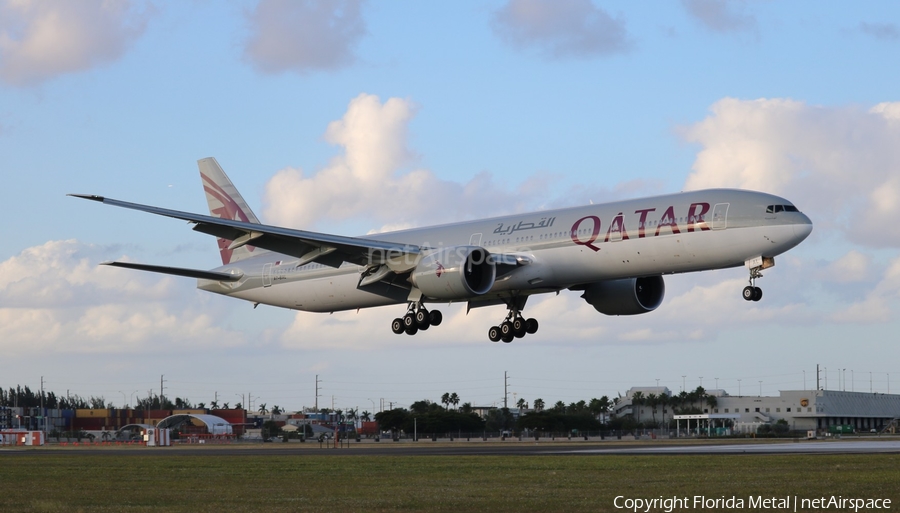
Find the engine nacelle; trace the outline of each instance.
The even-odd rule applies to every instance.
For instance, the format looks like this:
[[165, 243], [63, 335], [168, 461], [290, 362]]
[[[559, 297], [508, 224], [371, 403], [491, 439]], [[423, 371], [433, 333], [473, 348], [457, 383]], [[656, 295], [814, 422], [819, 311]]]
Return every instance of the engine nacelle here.
[[588, 286], [581, 297], [599, 312], [608, 315], [630, 315], [646, 313], [655, 310], [662, 302], [665, 292], [665, 286], [662, 276], [650, 276], [652, 277], [632, 278], [597, 282]]
[[477, 246], [456, 246], [438, 250], [423, 257], [411, 274], [411, 281], [425, 296], [434, 299], [450, 300], [463, 299], [484, 294], [490, 290], [496, 278], [496, 269], [487, 250]]

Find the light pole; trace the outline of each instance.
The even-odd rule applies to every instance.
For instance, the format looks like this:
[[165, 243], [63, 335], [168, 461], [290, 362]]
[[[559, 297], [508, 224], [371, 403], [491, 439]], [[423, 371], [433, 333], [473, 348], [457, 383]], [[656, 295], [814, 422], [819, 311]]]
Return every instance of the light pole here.
[[702, 388], [702, 381], [703, 377], [701, 375], [699, 378], [700, 382], [699, 386]]
[[718, 379], [717, 377], [713, 379], [715, 379], [715, 385], [717, 391], [718, 389], [718, 381], [719, 377]]
[[127, 408], [126, 400], [126, 396], [124, 392], [123, 391], [119, 391], [123, 396], [123, 410], [126, 406]]
[[248, 405], [244, 402], [245, 398], [244, 394], [238, 393], [237, 393], [234, 395], [241, 397], [241, 401], [242, 407], [246, 410], [248, 409]]
[[762, 385], [762, 380], [760, 380], [759, 383], [760, 388], [758, 389], [760, 390], [759, 393], [759, 397], [761, 397]]
[[741, 392], [741, 378], [737, 379], [739, 387], [739, 397], [742, 397]]
[[686, 375], [683, 375], [683, 382], [682, 391], [686, 391], [686, 380], [685, 382]]

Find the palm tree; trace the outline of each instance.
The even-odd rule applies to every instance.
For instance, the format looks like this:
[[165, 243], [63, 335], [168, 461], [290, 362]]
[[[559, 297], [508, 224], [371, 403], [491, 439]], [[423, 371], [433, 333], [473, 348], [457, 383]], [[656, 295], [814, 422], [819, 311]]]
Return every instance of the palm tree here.
[[665, 416], [666, 418], [666, 409], [669, 404], [671, 399], [669, 395], [663, 392], [657, 396], [657, 401], [658, 405], [662, 407], [662, 422], [665, 423], [666, 421]]
[[632, 396], [631, 402], [633, 411], [635, 410], [634, 406], [638, 406], [636, 407], [637, 415], [636, 422], [640, 422], [639, 417], [640, 419], [640, 406], [644, 404], [645, 397], [641, 391], [636, 391]]
[[455, 392], [450, 395], [449, 399], [449, 403], [454, 405], [455, 409], [456, 408], [460, 401], [459, 396]]
[[265, 403], [261, 403], [258, 410], [259, 413], [264, 415], [268, 413], [267, 404]]
[[566, 406], [564, 402], [560, 400], [555, 403], [552, 409], [560, 413], [565, 413], [566, 411]]
[[444, 393], [441, 397], [441, 403], [445, 405], [445, 409], [449, 406], [450, 402], [450, 393]]
[[706, 401], [710, 411], [712, 411], [717, 405], [717, 397], [712, 395], [707, 395], [706, 397]]
[[371, 420], [371, 414], [367, 411], [363, 411], [360, 416], [361, 421], [364, 422], [370, 422]]
[[281, 414], [283, 411], [278, 405], [274, 405], [272, 409], [272, 414], [275, 415]]
[[658, 403], [658, 397], [655, 393], [651, 393], [647, 395], [645, 400], [647, 405], [650, 406], [652, 414], [653, 424], [656, 424], [655, 416], [656, 410]]
[[223, 409], [228, 410], [226, 409], [231, 409], [229, 408], [229, 404], [230, 403], [226, 402], [224, 403], [223, 404]]
[[534, 409], [536, 412], [540, 412], [544, 410], [545, 404], [542, 398], [538, 398], [534, 400]]
[[525, 402], [524, 398], [520, 398], [517, 402], [516, 405], [520, 412], [523, 408], [524, 410]]
[[217, 401], [216, 402], [215, 400], [210, 403], [210, 409], [219, 409], [219, 405]]

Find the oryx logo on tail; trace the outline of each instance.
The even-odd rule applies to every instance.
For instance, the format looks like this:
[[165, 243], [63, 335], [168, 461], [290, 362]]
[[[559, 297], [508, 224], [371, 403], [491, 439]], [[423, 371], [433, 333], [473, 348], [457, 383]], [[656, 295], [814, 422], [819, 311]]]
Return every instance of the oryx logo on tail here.
[[[252, 211], [214, 158], [208, 158], [198, 161], [201, 177], [209, 208], [210, 215], [218, 218], [259, 224], [259, 220]], [[233, 241], [221, 238], [217, 240], [223, 265], [249, 258], [257, 248], [249, 244], [233, 249], [229, 249]]]

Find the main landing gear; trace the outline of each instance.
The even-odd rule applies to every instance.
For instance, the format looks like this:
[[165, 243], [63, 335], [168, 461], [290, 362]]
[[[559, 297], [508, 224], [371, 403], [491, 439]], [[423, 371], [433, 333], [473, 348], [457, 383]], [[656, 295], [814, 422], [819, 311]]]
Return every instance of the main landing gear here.
[[410, 335], [414, 335], [420, 330], [426, 330], [431, 326], [437, 326], [441, 324], [442, 320], [442, 313], [438, 310], [429, 311], [420, 303], [410, 301], [406, 315], [401, 318], [397, 318], [393, 320], [391, 325], [392, 331], [396, 334], [406, 333]]
[[762, 289], [755, 286], [756, 279], [762, 277], [759, 267], [755, 267], [750, 270], [750, 277], [749, 281], [750, 285], [744, 288], [742, 292], [742, 297], [747, 301], [759, 301], [763, 295]]
[[505, 343], [510, 343], [515, 338], [521, 338], [528, 334], [533, 334], [537, 332], [539, 325], [537, 320], [533, 318], [525, 319], [515, 307], [510, 309], [505, 321], [498, 326], [491, 327], [488, 332], [488, 338], [493, 342], [497, 342], [501, 340]]

